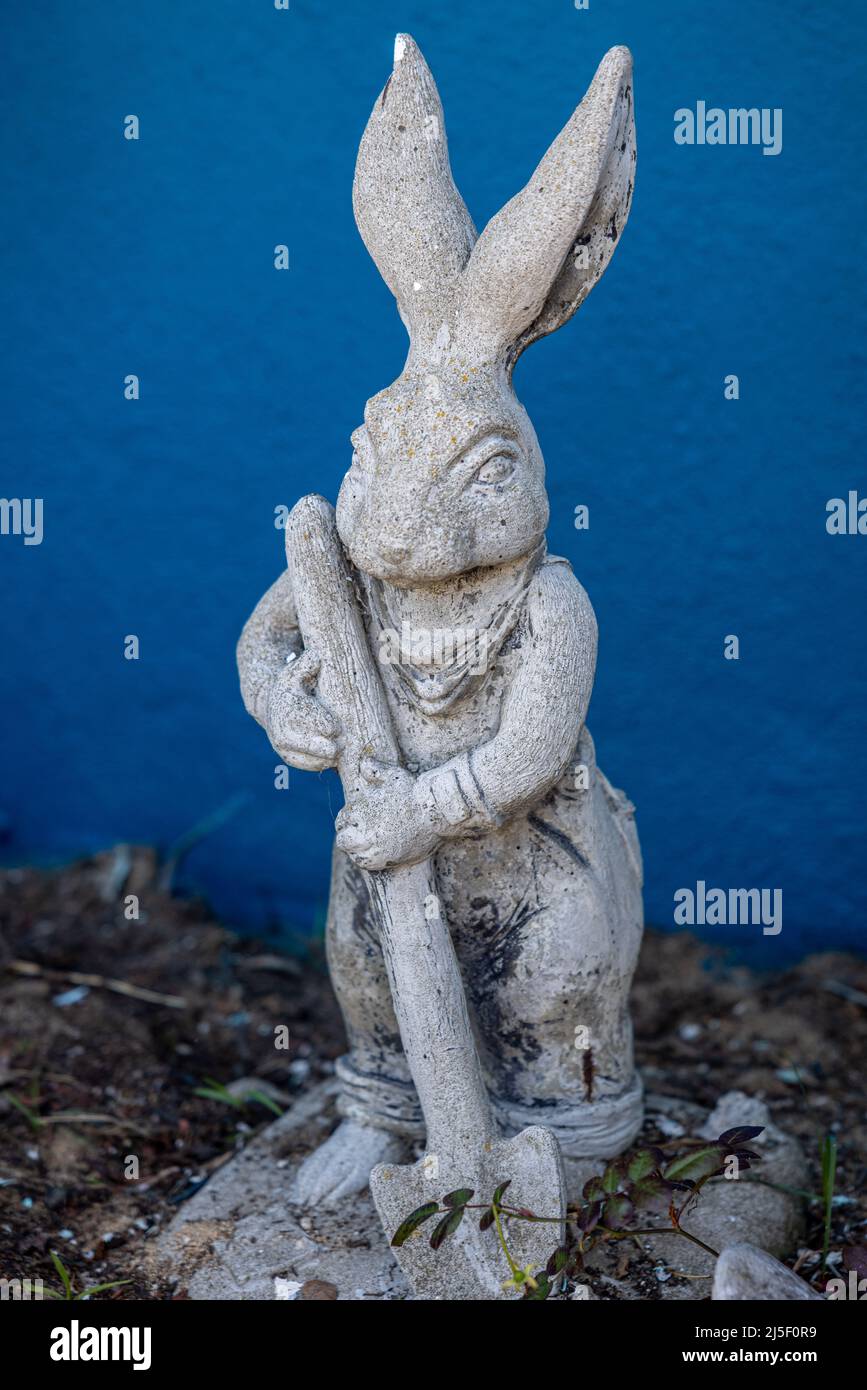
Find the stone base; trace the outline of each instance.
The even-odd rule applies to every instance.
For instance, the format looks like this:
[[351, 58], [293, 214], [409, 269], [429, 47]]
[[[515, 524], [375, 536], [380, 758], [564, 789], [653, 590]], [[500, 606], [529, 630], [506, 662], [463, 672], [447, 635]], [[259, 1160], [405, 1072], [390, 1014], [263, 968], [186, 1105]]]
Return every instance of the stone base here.
[[326, 1137], [337, 1118], [334, 1105], [337, 1082], [321, 1084], [214, 1174], [203, 1188], [186, 1202], [169, 1228], [154, 1241], [147, 1254], [147, 1272], [154, 1281], [165, 1281], [195, 1300], [225, 1300], [336, 1299], [346, 1301], [377, 1301], [406, 1298], [410, 1292], [388, 1247], [371, 1198], [367, 1191], [335, 1211], [309, 1212], [286, 1201], [294, 1173], [304, 1156]]
[[[154, 1282], [163, 1281], [195, 1300], [312, 1300], [373, 1301], [411, 1299], [412, 1294], [389, 1249], [369, 1193], [350, 1199], [337, 1210], [306, 1211], [287, 1200], [295, 1170], [307, 1153], [325, 1138], [337, 1119], [335, 1100], [337, 1081], [318, 1086], [223, 1167], [182, 1208], [170, 1227], [149, 1245], [145, 1271]], [[765, 1134], [750, 1144], [765, 1156], [762, 1165], [736, 1181], [717, 1180], [708, 1185], [694, 1213], [683, 1224], [717, 1250], [745, 1239], [779, 1257], [794, 1252], [800, 1230], [801, 1208], [797, 1198], [768, 1186], [769, 1182], [802, 1189], [805, 1182], [804, 1160], [798, 1143], [772, 1126], [764, 1104], [737, 1091], [723, 1096], [711, 1115], [688, 1103], [651, 1095], [647, 1099], [648, 1113], [662, 1127], [712, 1138], [736, 1124], [765, 1125]], [[641, 1239], [659, 1280], [658, 1294], [667, 1299], [701, 1299], [709, 1296], [715, 1260], [675, 1234]], [[588, 1275], [612, 1287], [614, 1298], [647, 1298], [647, 1292], [611, 1277], [607, 1270], [609, 1252], [602, 1250], [588, 1258]], [[587, 1175], [601, 1167], [600, 1160], [588, 1160]]]

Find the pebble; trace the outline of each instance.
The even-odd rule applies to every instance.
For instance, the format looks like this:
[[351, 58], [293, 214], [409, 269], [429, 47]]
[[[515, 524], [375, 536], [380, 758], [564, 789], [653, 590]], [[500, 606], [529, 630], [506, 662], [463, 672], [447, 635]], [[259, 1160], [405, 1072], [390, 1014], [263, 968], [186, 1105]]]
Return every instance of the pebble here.
[[748, 1243], [739, 1243], [727, 1246], [716, 1263], [711, 1298], [718, 1301], [824, 1301], [821, 1296], [789, 1268], [766, 1252]]
[[682, 1137], [686, 1132], [684, 1126], [669, 1116], [661, 1115], [656, 1118], [656, 1124], [659, 1129], [666, 1137], [673, 1138]]
[[302, 1285], [300, 1296], [301, 1301], [336, 1301], [338, 1297], [338, 1289], [333, 1283], [320, 1279], [309, 1279]]
[[300, 1282], [291, 1280], [284, 1278], [274, 1277], [274, 1286], [275, 1300], [280, 1301], [292, 1301], [296, 1300], [302, 1287]]
[[66, 991], [65, 991], [53, 997], [52, 1003], [58, 1007], [68, 1007], [76, 1004], [84, 1000], [89, 994], [89, 987], [85, 986], [78, 986]]
[[684, 1041], [690, 1042], [697, 1040], [702, 1034], [703, 1030], [700, 1024], [689, 1022], [684, 1022], [678, 1030], [679, 1037]]

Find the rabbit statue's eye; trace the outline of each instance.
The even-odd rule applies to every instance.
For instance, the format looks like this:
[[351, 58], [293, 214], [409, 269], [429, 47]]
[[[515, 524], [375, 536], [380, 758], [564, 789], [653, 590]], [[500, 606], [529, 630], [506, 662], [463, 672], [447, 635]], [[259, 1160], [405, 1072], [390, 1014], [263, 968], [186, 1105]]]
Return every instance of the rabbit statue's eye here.
[[474, 483], [486, 486], [498, 484], [507, 480], [514, 471], [514, 459], [507, 454], [500, 453], [489, 458], [478, 470], [473, 479]]

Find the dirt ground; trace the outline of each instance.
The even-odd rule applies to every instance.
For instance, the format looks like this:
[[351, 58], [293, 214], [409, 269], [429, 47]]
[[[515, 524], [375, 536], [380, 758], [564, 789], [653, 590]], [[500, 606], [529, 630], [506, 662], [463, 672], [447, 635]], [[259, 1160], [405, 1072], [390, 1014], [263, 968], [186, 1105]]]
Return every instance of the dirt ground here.
[[[148, 1286], [141, 1272], [142, 1243], [171, 1220], [179, 1205], [278, 1112], [330, 1073], [343, 1048], [342, 1025], [317, 945], [298, 958], [277, 952], [273, 943], [237, 937], [216, 922], [203, 904], [177, 899], [162, 889], [152, 851], [121, 847], [55, 872], [25, 869], [0, 872], [0, 1277], [43, 1278], [47, 1287], [62, 1287], [50, 1252], [57, 1251], [76, 1292], [110, 1281], [127, 1281], [102, 1298], [143, 1299], [185, 1296]], [[722, 1093], [736, 1088], [766, 1100], [778, 1125], [799, 1137], [809, 1157], [813, 1192], [821, 1191], [820, 1143], [828, 1132], [836, 1134], [838, 1151], [831, 1243], [832, 1265], [843, 1246], [867, 1240], [867, 962], [840, 954], [813, 955], [782, 974], [762, 975], [727, 966], [722, 956], [688, 935], [647, 933], [634, 993], [637, 1056], [648, 1089], [712, 1107]], [[801, 1274], [821, 1287], [822, 1202], [811, 1200], [806, 1244], [797, 1258]], [[141, 901], [138, 921], [125, 916], [130, 894]]]

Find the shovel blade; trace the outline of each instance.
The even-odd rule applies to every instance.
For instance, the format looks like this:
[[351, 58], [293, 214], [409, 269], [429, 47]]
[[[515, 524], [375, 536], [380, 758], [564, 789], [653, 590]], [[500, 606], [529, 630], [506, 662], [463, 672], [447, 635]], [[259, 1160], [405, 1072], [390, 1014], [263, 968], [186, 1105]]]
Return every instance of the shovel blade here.
[[[565, 1212], [566, 1198], [562, 1161], [557, 1141], [550, 1130], [534, 1125], [512, 1139], [488, 1141], [465, 1159], [441, 1163], [431, 1154], [412, 1165], [378, 1165], [371, 1174], [370, 1190], [389, 1241], [409, 1213], [457, 1188], [473, 1188], [472, 1203], [488, 1203], [497, 1187], [508, 1180], [510, 1185], [503, 1199], [508, 1205], [525, 1208], [540, 1216], [553, 1217]], [[480, 1210], [467, 1211], [457, 1231], [448, 1236], [439, 1250], [432, 1250], [429, 1241], [437, 1219], [427, 1220], [394, 1254], [418, 1298], [428, 1300], [503, 1300], [520, 1298], [522, 1292], [502, 1287], [512, 1275], [495, 1228], [479, 1231]], [[533, 1274], [544, 1269], [551, 1254], [563, 1240], [563, 1223], [537, 1223], [514, 1219], [503, 1221], [505, 1237], [513, 1260], [520, 1269], [531, 1265]]]

